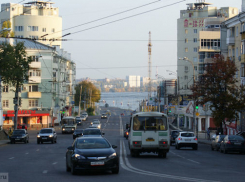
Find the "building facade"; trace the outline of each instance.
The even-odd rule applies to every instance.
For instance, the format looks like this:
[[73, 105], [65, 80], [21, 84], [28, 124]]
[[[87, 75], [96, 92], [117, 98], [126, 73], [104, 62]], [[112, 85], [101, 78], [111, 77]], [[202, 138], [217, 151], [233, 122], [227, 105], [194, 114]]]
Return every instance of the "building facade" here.
[[[47, 127], [48, 124], [53, 125], [60, 122], [61, 116], [60, 111], [65, 111], [67, 115], [71, 115], [71, 108], [74, 100], [75, 90], [75, 85], [76, 65], [71, 59], [70, 55], [58, 46], [54, 47], [47, 46], [35, 41], [27, 39], [8, 38], [7, 41], [14, 46], [18, 42], [24, 42], [24, 46], [26, 47], [27, 56], [33, 58], [28, 71], [29, 79], [20, 87], [19, 98], [21, 98], [21, 104], [19, 107], [18, 120], [18, 124], [26, 123], [31, 128], [36, 128]], [[2, 96], [3, 114], [4, 118], [3, 127], [8, 128], [13, 126], [13, 115], [14, 107], [13, 98], [15, 97], [11, 87], [2, 83]], [[6, 38], [0, 38], [0, 42], [6, 42]]]
[[140, 87], [140, 76], [130, 75], [126, 77], [127, 83], [128, 81], [128, 86], [131, 87]]
[[61, 41], [50, 41], [53, 39], [58, 39], [62, 37], [62, 19], [59, 15], [59, 8], [53, 6], [54, 3], [50, 2], [38, 1], [34, 1], [22, 4], [8, 3], [1, 4], [0, 21], [1, 25], [0, 26], [0, 31], [2, 27], [2, 23], [9, 20], [11, 23], [11, 30], [15, 33], [15, 37], [35, 39], [44, 44], [53, 45], [57, 45], [61, 46]]

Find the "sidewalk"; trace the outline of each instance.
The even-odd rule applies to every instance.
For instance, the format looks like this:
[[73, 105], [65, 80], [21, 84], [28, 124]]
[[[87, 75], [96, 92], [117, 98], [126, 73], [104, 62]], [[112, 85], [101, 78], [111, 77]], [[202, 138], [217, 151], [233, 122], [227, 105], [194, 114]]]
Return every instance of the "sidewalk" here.
[[[211, 145], [211, 140], [208, 140], [206, 137], [206, 133], [198, 133], [198, 143], [204, 144]], [[190, 130], [186, 128], [181, 128], [183, 129], [178, 128], [175, 126], [171, 124], [169, 125], [176, 130], [185, 131], [190, 131]]]
[[6, 144], [10, 143], [10, 140], [0, 140], [0, 146], [6, 145]]

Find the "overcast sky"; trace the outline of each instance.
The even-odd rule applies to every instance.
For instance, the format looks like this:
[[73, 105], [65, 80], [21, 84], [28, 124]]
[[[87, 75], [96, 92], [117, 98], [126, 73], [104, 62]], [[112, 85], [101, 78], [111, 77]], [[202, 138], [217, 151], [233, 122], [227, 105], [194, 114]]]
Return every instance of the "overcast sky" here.
[[[196, 0], [161, 0], [157, 2], [157, 0], [66, 0], [52, 0], [54, 7], [58, 7], [60, 16], [63, 18], [63, 30], [75, 26], [79, 25], [140, 6], [151, 3], [153, 4], [116, 16], [89, 24], [68, 30], [63, 32], [63, 35], [67, 33], [71, 33], [71, 35], [66, 37], [69, 41], [63, 43], [63, 48], [67, 51], [71, 53], [72, 59], [76, 64], [77, 68], [76, 78], [90, 77], [91, 79], [114, 78], [124, 78], [128, 75], [133, 75], [148, 76], [148, 46], [149, 30], [152, 34], [152, 78], [155, 78], [156, 72], [156, 66], [158, 66], [158, 74], [166, 78], [172, 78], [166, 70], [170, 70], [176, 73], [177, 65], [177, 20], [179, 17], [180, 11], [187, 8], [186, 4], [196, 2]], [[241, 9], [241, 0], [205, 0], [210, 3], [219, 8], [229, 6]], [[169, 5], [175, 3], [179, 3], [155, 11], [96, 28], [85, 31], [82, 30], [134, 15], [154, 9]], [[21, 0], [13, 0], [11, 2], [17, 3]], [[74, 33], [81, 30], [83, 32]]]

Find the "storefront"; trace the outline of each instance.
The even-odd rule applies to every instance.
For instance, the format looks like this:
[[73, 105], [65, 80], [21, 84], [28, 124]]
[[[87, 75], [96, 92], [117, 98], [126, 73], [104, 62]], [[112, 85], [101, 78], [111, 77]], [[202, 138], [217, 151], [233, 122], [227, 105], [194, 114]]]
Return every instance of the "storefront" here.
[[[18, 113], [17, 121], [17, 125], [20, 124], [25, 124], [31, 129], [37, 129], [45, 127], [47, 127], [49, 122], [51, 124], [50, 113], [49, 111], [44, 111], [26, 110], [19, 110]], [[15, 115], [14, 111], [4, 111], [3, 114], [4, 119], [3, 124], [3, 128], [6, 129], [7, 129], [14, 126], [14, 115]]]

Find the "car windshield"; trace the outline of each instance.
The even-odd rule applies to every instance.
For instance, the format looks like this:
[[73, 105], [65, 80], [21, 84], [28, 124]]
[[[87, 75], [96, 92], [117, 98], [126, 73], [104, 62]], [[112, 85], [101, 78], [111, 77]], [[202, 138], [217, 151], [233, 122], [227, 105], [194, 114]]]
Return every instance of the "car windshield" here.
[[137, 116], [133, 118], [133, 130], [137, 131], [138, 130], [161, 130], [165, 131], [168, 130], [167, 119], [166, 117], [137, 117]]
[[100, 124], [100, 122], [98, 121], [93, 121], [93, 124]]
[[110, 145], [105, 139], [101, 138], [91, 139], [81, 138], [83, 139], [78, 139], [76, 145], [77, 148], [80, 149], [91, 149], [106, 148], [110, 148]]
[[52, 130], [50, 129], [43, 129], [39, 132], [42, 133], [52, 133]]
[[194, 137], [194, 133], [181, 133], [181, 136], [184, 137]]
[[74, 119], [63, 119], [62, 121], [62, 125], [74, 125], [74, 121], [75, 123]]
[[83, 135], [101, 135], [101, 134], [100, 130], [96, 130], [90, 129], [92, 130], [84, 130]]
[[25, 131], [23, 130], [14, 130], [13, 133], [13, 135], [25, 134]]
[[244, 141], [244, 138], [240, 136], [235, 135], [231, 135], [230, 137], [229, 135], [229, 140], [233, 140]]

